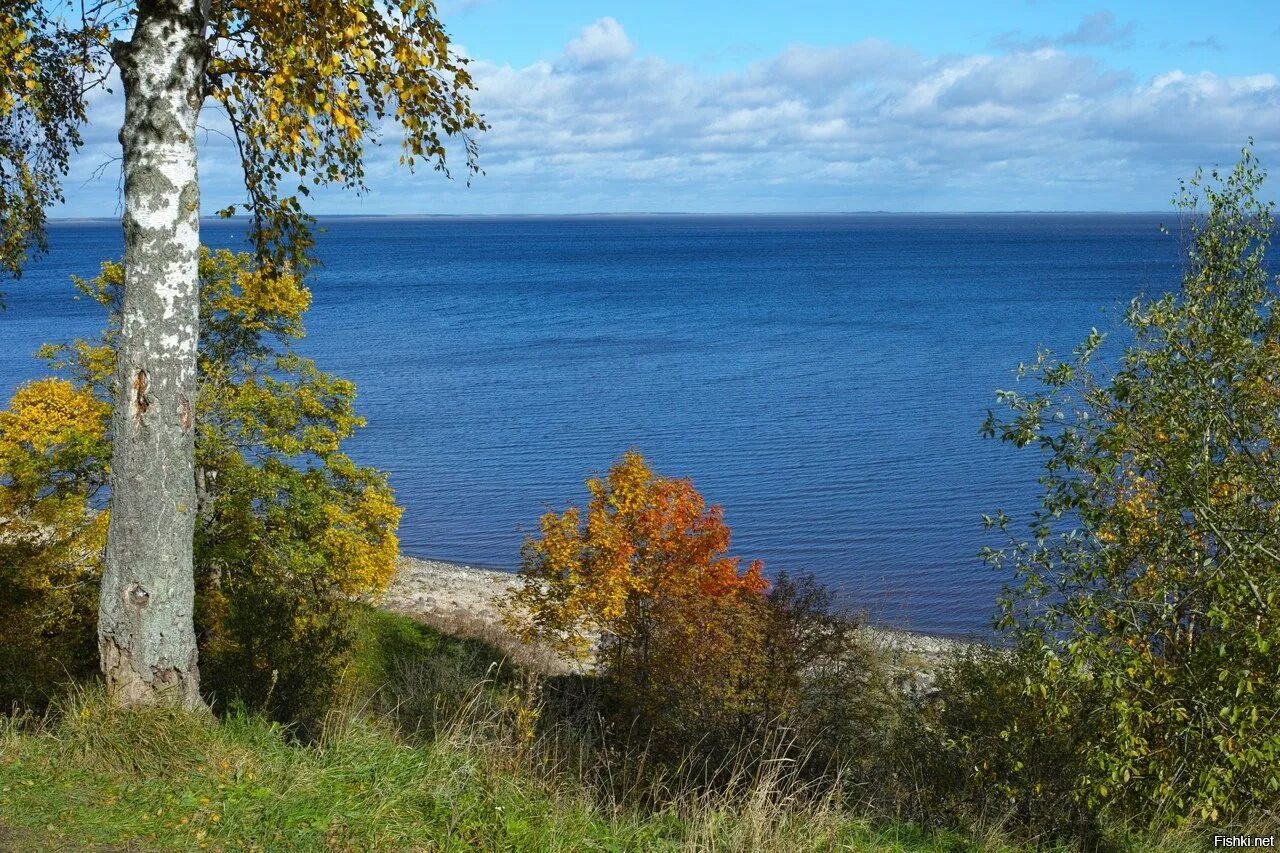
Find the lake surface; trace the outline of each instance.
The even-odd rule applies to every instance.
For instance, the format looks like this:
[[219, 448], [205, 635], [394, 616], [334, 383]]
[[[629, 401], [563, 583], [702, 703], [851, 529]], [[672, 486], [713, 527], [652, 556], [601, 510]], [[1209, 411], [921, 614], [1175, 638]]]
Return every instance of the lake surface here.
[[[325, 219], [304, 350], [324, 368], [355, 380], [369, 426], [351, 445], [356, 459], [388, 470], [406, 511], [401, 533], [405, 553], [501, 568], [516, 568], [519, 545], [544, 510], [584, 501], [583, 480], [634, 446], [663, 473], [690, 477], [710, 500], [724, 505], [736, 552], [777, 569], [812, 571], [877, 620], [923, 631], [951, 634], [984, 633], [1002, 580], [975, 556], [983, 545], [1000, 543], [981, 528], [980, 514], [1000, 509], [1023, 516], [1037, 500], [1037, 456], [979, 439], [979, 426], [996, 388], [1013, 385], [1012, 369], [1043, 345], [1065, 353], [1093, 327], [1117, 330], [1121, 305], [1135, 295], [1177, 285], [1177, 243], [1158, 229], [1171, 215], [1031, 215]], [[56, 223], [50, 228], [50, 252], [4, 288], [9, 309], [0, 314], [0, 394], [43, 372], [31, 355], [40, 342], [92, 335], [102, 326], [97, 305], [75, 300], [70, 274], [89, 275], [121, 250], [119, 223]], [[209, 221], [204, 240], [216, 246], [241, 246], [241, 225]]]

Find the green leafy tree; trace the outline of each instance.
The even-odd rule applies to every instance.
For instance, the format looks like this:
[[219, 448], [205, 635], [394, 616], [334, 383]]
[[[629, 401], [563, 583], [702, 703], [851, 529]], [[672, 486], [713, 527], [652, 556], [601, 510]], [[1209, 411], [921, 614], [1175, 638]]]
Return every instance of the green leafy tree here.
[[[1280, 788], [1280, 676], [1275, 665], [1280, 633], [1280, 303], [1264, 257], [1273, 230], [1272, 205], [1259, 197], [1265, 174], [1248, 148], [1233, 171], [1185, 183], [1176, 202], [1185, 215], [1186, 268], [1180, 289], [1154, 300], [1135, 299], [1125, 316], [1134, 338], [1107, 373], [1094, 362], [1103, 337], [1096, 332], [1065, 362], [1044, 353], [1021, 373], [1040, 385], [1033, 393], [998, 392], [1009, 413], [989, 417], [984, 431], [1020, 446], [1037, 446], [1045, 455], [1043, 504], [1031, 521], [1029, 538], [1011, 535], [1009, 547], [987, 554], [996, 565], [1011, 567], [1022, 581], [1002, 602], [1000, 624], [1040, 666], [1026, 685], [1054, 718], [1089, 727], [1078, 793], [1087, 804], [1115, 814], [1165, 821], [1226, 821], [1274, 805]], [[1009, 519], [1000, 514], [988, 522], [1008, 531]]]
[[124, 261], [114, 378], [110, 523], [99, 606], [99, 649], [110, 692], [116, 702], [201, 704], [194, 623], [193, 540], [198, 500], [194, 456], [199, 316], [200, 214], [197, 145], [199, 115], [207, 98], [219, 105], [230, 123], [245, 179], [246, 203], [220, 211], [246, 210], [258, 261], [284, 271], [305, 269], [313, 237], [300, 200], [317, 184], [364, 189], [364, 150], [387, 126], [399, 130], [405, 166], [425, 162], [445, 171], [447, 139], [460, 140], [468, 170], [476, 169], [474, 135], [486, 126], [470, 105], [473, 84], [464, 59], [455, 54], [431, 0], [335, 0], [282, 3], [277, 0], [80, 0], [70, 3], [12, 0], [0, 12], [0, 43], [6, 60], [0, 70], [0, 268], [17, 274], [30, 251], [43, 245], [44, 207], [56, 200], [85, 115], [85, 92], [116, 68], [121, 79]]
[[[302, 318], [311, 297], [296, 275], [261, 269], [248, 255], [203, 251], [200, 263], [201, 314], [205, 319], [200, 349], [196, 447], [198, 493], [195, 559], [199, 636], [213, 693], [223, 698], [241, 697], [283, 719], [315, 720], [330, 697], [347, 649], [347, 621], [352, 598], [381, 591], [393, 575], [400, 512], [383, 474], [355, 464], [340, 447], [364, 423], [354, 410], [355, 386], [292, 352], [289, 344], [303, 335]], [[23, 528], [0, 538], [27, 579], [22, 600], [37, 601], [55, 629], [72, 633], [94, 623], [89, 599], [80, 594], [72, 605], [52, 595], [70, 574], [80, 589], [98, 584], [107, 514], [93, 512], [93, 500], [106, 487], [109, 456], [108, 399], [115, 365], [124, 275], [121, 265], [108, 262], [97, 279], [77, 282], [81, 291], [108, 309], [108, 324], [101, 339], [45, 348], [42, 354], [71, 379], [42, 380], [20, 389], [9, 412], [0, 415], [0, 506], [20, 506]], [[24, 611], [16, 600], [4, 608], [9, 620]]]

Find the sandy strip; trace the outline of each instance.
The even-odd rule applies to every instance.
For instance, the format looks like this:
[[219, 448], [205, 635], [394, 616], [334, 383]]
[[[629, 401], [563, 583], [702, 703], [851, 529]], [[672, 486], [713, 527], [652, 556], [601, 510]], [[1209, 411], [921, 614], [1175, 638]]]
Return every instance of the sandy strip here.
[[412, 612], [439, 617], [467, 616], [496, 623], [500, 622], [499, 600], [519, 583], [518, 577], [510, 573], [460, 564], [402, 556], [397, 559], [397, 574], [383, 596], [383, 606], [401, 612]]
[[379, 602], [383, 608], [409, 616], [451, 635], [481, 640], [496, 648], [516, 664], [548, 674], [589, 671], [592, 662], [569, 659], [542, 645], [524, 642], [503, 625], [502, 600], [521, 582], [516, 574], [462, 564], [400, 556], [397, 560], [397, 574]]

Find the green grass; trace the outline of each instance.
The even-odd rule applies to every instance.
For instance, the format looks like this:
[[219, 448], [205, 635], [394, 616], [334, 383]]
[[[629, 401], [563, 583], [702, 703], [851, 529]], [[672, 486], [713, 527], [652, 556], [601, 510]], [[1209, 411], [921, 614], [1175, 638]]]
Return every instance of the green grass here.
[[932, 851], [977, 849], [957, 836], [924, 833], [907, 826], [872, 826], [828, 804], [799, 804], [783, 792], [762, 790], [731, 799], [708, 795], [684, 798], [644, 810], [606, 804], [570, 775], [528, 772], [507, 754], [496, 737], [472, 727], [430, 726], [406, 733], [399, 717], [386, 713], [404, 700], [373, 702], [359, 691], [387, 691], [412, 660], [426, 666], [432, 693], [466, 687], [452, 704], [460, 708], [499, 688], [476, 685], [501, 657], [483, 644], [452, 639], [402, 618], [367, 610], [360, 618], [360, 644], [348, 683], [361, 709], [336, 716], [316, 744], [298, 745], [286, 730], [243, 712], [220, 719], [170, 710], [115, 711], [92, 689], [73, 697], [49, 720], [11, 720], [0, 724], [0, 848], [26, 849], [433, 850], [830, 850]]
[[412, 619], [362, 605], [357, 607], [353, 621], [355, 644], [352, 665], [347, 677], [348, 688], [355, 697], [372, 695], [389, 685], [395, 685], [403, 676], [403, 665], [409, 662], [420, 668], [425, 666], [456, 682], [461, 692], [482, 681], [507, 681], [514, 670], [501, 651], [479, 640], [451, 637]]
[[490, 849], [567, 849], [559, 839], [579, 839], [583, 846], [661, 844], [666, 827], [660, 822], [633, 826], [607, 823], [593, 816], [585, 805], [556, 798], [527, 779], [491, 773], [476, 758], [449, 748], [410, 748], [376, 725], [356, 721], [311, 748], [290, 744], [278, 729], [241, 716], [218, 722], [182, 714], [109, 712], [94, 698], [81, 706], [79, 716], [40, 736], [9, 735], [4, 738], [0, 782], [0, 820], [12, 827], [47, 832], [52, 839], [104, 844], [132, 844], [183, 849], [201, 846], [273, 849], [394, 849], [472, 845]]

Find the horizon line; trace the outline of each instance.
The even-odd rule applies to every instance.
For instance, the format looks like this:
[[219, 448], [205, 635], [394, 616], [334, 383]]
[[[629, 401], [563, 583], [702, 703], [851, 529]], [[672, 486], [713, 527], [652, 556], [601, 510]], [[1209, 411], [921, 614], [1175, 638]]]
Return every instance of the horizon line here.
[[[1179, 214], [1179, 211], [1160, 210], [1017, 209], [1013, 210], [974, 210], [952, 211], [908, 210], [791, 211], [737, 212], [659, 211], [590, 212], [582, 213], [334, 213], [312, 214], [316, 220], [357, 219], [555, 219], [685, 217], [751, 217], [770, 218], [793, 217], [892, 216], [944, 216], [1095, 215], [1127, 216]], [[119, 223], [121, 216], [58, 216], [45, 218], [47, 223]], [[240, 222], [249, 220], [248, 214], [225, 217], [201, 215], [200, 222]]]

